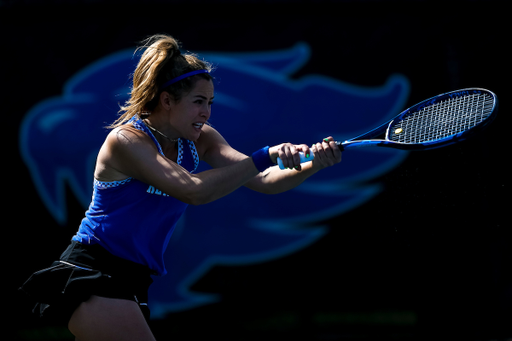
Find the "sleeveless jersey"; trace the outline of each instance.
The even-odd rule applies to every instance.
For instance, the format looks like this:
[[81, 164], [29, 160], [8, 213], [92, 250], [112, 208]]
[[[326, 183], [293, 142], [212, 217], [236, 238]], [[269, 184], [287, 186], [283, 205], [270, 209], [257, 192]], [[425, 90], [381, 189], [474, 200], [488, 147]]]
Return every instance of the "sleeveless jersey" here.
[[[99, 244], [111, 253], [119, 257], [147, 266], [159, 275], [164, 275], [166, 271], [163, 258], [164, 253], [176, 224], [188, 205], [150, 185], [144, 183], [134, 178], [128, 178], [121, 181], [108, 182], [94, 181], [92, 200], [76, 234], [72, 239], [85, 244]], [[194, 143], [188, 140], [178, 139], [178, 156], [177, 163], [191, 173], [197, 168], [199, 161]], [[152, 133], [138, 117], [129, 121], [135, 128], [143, 131], [148, 134], [156, 145], [159, 153], [163, 155], [161, 147]]]

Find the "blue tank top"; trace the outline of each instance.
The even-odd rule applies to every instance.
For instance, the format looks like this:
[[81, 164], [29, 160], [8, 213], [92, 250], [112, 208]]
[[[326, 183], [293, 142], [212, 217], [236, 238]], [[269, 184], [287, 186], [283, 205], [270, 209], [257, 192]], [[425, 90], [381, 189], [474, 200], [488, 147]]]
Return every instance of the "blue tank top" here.
[[[94, 181], [92, 200], [76, 234], [72, 239], [85, 244], [99, 244], [111, 253], [119, 257], [147, 266], [158, 274], [163, 275], [167, 272], [164, 264], [163, 255], [176, 224], [188, 205], [150, 185], [144, 183], [134, 178], [128, 178], [121, 181], [108, 182]], [[188, 140], [178, 139], [178, 156], [177, 163], [191, 173], [197, 168], [199, 160], [194, 143]], [[149, 135], [158, 148], [159, 153], [163, 155], [161, 147], [152, 133], [138, 117], [127, 122]]]

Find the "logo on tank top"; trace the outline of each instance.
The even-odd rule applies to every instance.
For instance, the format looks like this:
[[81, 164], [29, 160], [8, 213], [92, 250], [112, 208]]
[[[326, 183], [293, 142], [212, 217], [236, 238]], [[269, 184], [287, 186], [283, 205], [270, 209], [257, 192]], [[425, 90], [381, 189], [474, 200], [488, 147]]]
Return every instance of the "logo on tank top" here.
[[151, 185], [150, 184], [146, 192], [150, 194], [153, 194], [168, 197], [169, 195], [165, 193]]

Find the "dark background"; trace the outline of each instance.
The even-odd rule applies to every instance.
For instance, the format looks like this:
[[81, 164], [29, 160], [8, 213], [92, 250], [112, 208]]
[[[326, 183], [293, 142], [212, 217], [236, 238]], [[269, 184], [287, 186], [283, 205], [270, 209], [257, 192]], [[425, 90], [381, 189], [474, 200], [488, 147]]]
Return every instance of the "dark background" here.
[[8, 316], [3, 329], [10, 340], [68, 339], [65, 328], [36, 321], [29, 315], [30, 305], [15, 291], [25, 278], [58, 256], [81, 220], [84, 210], [68, 192], [68, 225], [59, 227], [42, 204], [18, 151], [18, 129], [25, 114], [38, 102], [61, 93], [63, 84], [79, 70], [103, 56], [131, 47], [150, 34], [166, 32], [183, 41], [186, 49], [194, 51], [256, 51], [282, 49], [303, 41], [311, 46], [311, 59], [294, 77], [314, 73], [362, 86], [380, 86], [392, 73], [403, 73], [412, 83], [408, 106], [436, 94], [467, 87], [484, 87], [496, 92], [500, 100], [500, 114], [494, 124], [480, 136], [461, 144], [437, 150], [411, 154], [405, 162], [379, 180], [386, 190], [363, 206], [326, 222], [331, 229], [328, 235], [310, 247], [285, 258], [252, 266], [214, 268], [191, 289], [222, 294], [222, 302], [171, 315], [151, 324], [158, 339], [188, 340], [202, 337], [241, 340], [253, 340], [449, 339], [479, 340], [512, 338], [512, 258], [509, 225], [505, 219], [508, 163], [504, 145], [508, 112], [509, 34], [506, 1], [234, 1], [101, 1], [0, 1], [2, 123], [4, 127], [4, 194], [3, 216], [4, 306]]

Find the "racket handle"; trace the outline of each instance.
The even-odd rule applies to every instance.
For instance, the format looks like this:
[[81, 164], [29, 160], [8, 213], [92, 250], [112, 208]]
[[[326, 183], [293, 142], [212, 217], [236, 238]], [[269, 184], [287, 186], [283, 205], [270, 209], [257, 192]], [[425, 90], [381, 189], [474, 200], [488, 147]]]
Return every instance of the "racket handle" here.
[[[314, 155], [312, 151], [310, 151], [310, 156], [308, 157], [305, 156], [303, 152], [299, 152], [300, 159], [300, 163], [303, 163], [311, 161], [314, 159]], [[278, 156], [277, 161], [280, 169], [285, 169], [284, 165], [283, 165], [282, 161]]]

